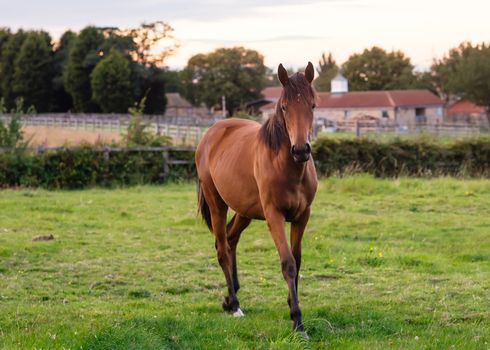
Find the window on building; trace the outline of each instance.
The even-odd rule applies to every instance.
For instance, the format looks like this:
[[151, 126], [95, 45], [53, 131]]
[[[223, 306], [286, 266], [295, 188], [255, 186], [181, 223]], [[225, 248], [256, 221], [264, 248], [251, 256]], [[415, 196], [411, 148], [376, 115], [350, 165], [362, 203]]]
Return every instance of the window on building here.
[[387, 110], [383, 110], [382, 113], [382, 118], [387, 119], [389, 118], [389, 114]]

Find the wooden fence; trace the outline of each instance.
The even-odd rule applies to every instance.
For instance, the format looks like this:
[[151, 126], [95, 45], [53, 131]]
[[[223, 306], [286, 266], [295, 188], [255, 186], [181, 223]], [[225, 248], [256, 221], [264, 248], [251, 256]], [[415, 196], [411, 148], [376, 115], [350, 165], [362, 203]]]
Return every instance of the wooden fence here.
[[[23, 126], [33, 126], [50, 127], [71, 128], [87, 130], [96, 130], [113, 131], [121, 133], [127, 129], [131, 120], [131, 116], [127, 114], [81, 114], [59, 113], [41, 114], [23, 116], [21, 119]], [[142, 122], [147, 125], [149, 130], [159, 135], [168, 136], [172, 138], [174, 144], [179, 145], [196, 145], [206, 131], [216, 120], [212, 118], [206, 119], [191, 116], [175, 118], [170, 118], [163, 116], [157, 116], [142, 115]], [[0, 115], [0, 120], [7, 122], [11, 119], [9, 115]]]
[[464, 124], [443, 123], [437, 124], [416, 124], [407, 126], [396, 123], [381, 123], [369, 120], [370, 121], [349, 121], [337, 123], [335, 131], [350, 132], [355, 132], [356, 136], [379, 134], [403, 135], [426, 134], [437, 136], [452, 137], [464, 137], [485, 135], [489, 135], [490, 129], [476, 125]]

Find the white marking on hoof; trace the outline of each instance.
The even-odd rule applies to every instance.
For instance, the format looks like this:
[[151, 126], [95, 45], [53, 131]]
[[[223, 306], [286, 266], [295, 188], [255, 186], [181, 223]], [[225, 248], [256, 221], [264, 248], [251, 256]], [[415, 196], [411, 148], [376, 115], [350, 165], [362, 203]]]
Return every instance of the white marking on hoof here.
[[298, 333], [303, 339], [308, 340], [310, 339], [306, 331], [302, 331], [298, 332]]
[[234, 317], [244, 317], [245, 315], [239, 307], [237, 310], [237, 312], [236, 310], [233, 314]]

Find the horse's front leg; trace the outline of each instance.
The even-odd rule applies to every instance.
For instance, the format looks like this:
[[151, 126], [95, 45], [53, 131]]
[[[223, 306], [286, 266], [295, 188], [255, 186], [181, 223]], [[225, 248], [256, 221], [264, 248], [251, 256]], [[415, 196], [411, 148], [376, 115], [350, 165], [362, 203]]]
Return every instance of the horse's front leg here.
[[283, 276], [287, 283], [289, 291], [289, 295], [290, 315], [293, 322], [293, 330], [304, 332], [304, 327], [302, 321], [301, 311], [299, 307], [296, 285], [297, 271], [297, 267], [295, 259], [288, 245], [284, 229], [285, 219], [283, 214], [273, 208], [269, 208], [265, 214], [268, 226], [277, 249], [280, 257]]
[[[308, 207], [305, 211], [300, 217], [297, 221], [291, 223], [290, 242], [291, 240], [291, 251], [295, 259], [296, 265], [296, 271], [297, 273], [295, 279], [296, 292], [299, 293], [298, 286], [299, 273], [301, 265], [301, 245], [302, 239], [310, 214], [310, 208]], [[288, 298], [288, 303], [291, 304], [291, 295]]]

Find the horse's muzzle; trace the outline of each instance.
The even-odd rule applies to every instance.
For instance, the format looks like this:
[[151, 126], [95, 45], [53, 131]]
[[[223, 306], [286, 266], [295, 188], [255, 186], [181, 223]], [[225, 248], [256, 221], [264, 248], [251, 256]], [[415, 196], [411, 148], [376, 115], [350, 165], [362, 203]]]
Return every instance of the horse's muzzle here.
[[300, 163], [308, 161], [310, 159], [311, 151], [311, 147], [309, 143], [307, 143], [302, 146], [298, 146], [294, 145], [291, 148], [291, 153], [295, 162]]

